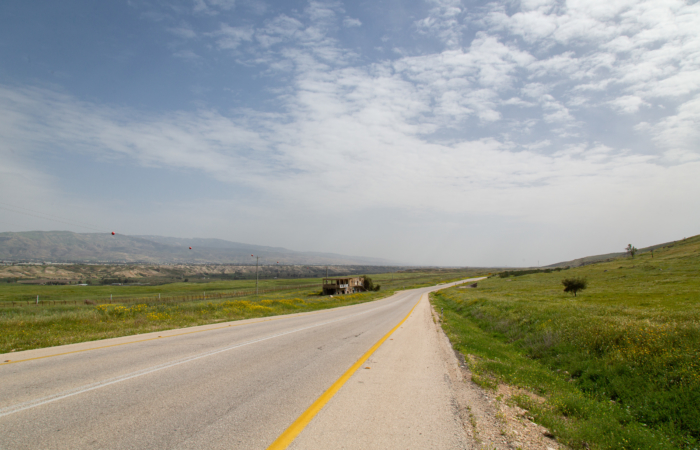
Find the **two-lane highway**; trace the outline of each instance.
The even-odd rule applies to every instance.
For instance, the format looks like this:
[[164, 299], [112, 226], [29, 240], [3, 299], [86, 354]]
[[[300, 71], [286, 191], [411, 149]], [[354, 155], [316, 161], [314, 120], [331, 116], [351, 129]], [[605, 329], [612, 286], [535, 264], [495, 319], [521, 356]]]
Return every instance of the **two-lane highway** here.
[[369, 303], [311, 313], [227, 323], [1, 355], [0, 361], [11, 360], [0, 365], [0, 449], [128, 449], [159, 448], [196, 449], [267, 448], [365, 353], [409, 314], [424, 293], [437, 288], [433, 287], [401, 292], [389, 298]]

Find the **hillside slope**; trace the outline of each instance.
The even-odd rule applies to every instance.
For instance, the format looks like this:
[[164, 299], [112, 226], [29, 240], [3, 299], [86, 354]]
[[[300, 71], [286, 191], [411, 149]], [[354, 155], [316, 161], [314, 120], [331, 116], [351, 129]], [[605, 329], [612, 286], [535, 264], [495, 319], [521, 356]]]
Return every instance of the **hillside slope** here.
[[[613, 253], [589, 256], [568, 261], [560, 262], [546, 266], [544, 268], [571, 267], [577, 267], [594, 263], [612, 260], [620, 257], [627, 256], [627, 252], [616, 252]], [[671, 241], [673, 242], [668, 242], [638, 249], [638, 253], [642, 254], [650, 251], [669, 246], [677, 242], [682, 242], [680, 241]]]
[[[531, 419], [549, 428], [558, 441], [574, 449], [673, 449], [694, 450], [700, 448], [700, 291], [700, 235], [680, 240], [640, 254], [554, 272], [542, 272], [503, 277], [491, 277], [478, 283], [478, 289], [451, 289], [441, 291], [432, 296], [436, 310], [444, 310], [444, 326], [456, 350], [463, 354], [477, 382], [496, 388], [504, 404], [513, 402], [527, 411]], [[589, 287], [575, 295], [564, 292], [563, 278], [586, 278]]]
[[154, 236], [141, 236], [115, 235], [96, 233], [76, 233], [65, 231], [33, 231], [31, 232], [10, 232], [0, 233], [0, 260], [9, 261], [32, 261], [105, 263], [110, 262], [129, 263], [138, 262], [158, 264], [251, 264], [251, 254], [259, 256], [269, 262], [273, 260], [282, 264], [320, 264], [397, 265], [393, 262], [376, 258], [363, 257], [326, 253], [299, 252], [277, 247], [269, 247], [233, 242], [217, 239], [191, 239]]

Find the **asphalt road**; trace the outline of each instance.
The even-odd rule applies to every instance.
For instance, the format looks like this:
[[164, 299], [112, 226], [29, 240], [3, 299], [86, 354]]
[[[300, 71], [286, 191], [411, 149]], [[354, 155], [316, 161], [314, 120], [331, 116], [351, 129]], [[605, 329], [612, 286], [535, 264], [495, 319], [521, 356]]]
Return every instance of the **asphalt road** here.
[[[437, 288], [424, 288], [402, 292], [381, 301], [317, 312], [220, 324], [0, 355], [0, 449], [215, 449], [224, 448], [265, 449], [358, 359], [408, 315], [424, 293]], [[462, 446], [451, 409], [440, 405], [450, 402], [440, 379], [432, 381], [430, 371], [407, 376], [411, 364], [423, 366], [433, 352], [429, 338], [421, 339], [420, 332], [403, 332], [410, 327], [424, 328], [429, 307], [426, 295], [411, 316], [373, 355], [385, 355], [383, 374], [378, 366], [373, 374], [384, 380], [371, 390], [356, 389], [371, 370], [361, 368], [295, 441], [293, 448], [330, 448], [331, 439], [337, 448], [362, 448], [376, 436], [383, 448], [392, 448], [399, 436], [409, 436], [402, 424], [428, 424], [424, 429], [453, 436], [442, 444], [435, 442], [430, 448], [453, 448]], [[418, 397], [410, 399], [412, 392], [425, 392], [435, 406], [430, 406]], [[374, 427], [366, 423], [373, 403]], [[379, 406], [394, 412], [376, 416]], [[446, 431], [432, 422], [448, 422]], [[330, 437], [331, 430], [346, 430]], [[422, 387], [435, 385], [434, 393]], [[381, 392], [391, 393], [381, 402]], [[326, 412], [340, 411], [337, 418]], [[440, 363], [432, 360], [426, 367]]]

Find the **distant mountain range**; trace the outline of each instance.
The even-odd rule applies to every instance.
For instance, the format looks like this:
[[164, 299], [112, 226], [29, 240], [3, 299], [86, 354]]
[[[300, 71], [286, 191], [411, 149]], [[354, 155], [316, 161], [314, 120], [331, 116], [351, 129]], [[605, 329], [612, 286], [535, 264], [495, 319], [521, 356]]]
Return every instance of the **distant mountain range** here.
[[217, 239], [194, 238], [190, 239], [155, 236], [142, 236], [114, 235], [99, 233], [76, 233], [65, 231], [32, 231], [30, 232], [8, 232], [0, 233], [0, 260], [6, 261], [116, 263], [191, 264], [250, 264], [255, 262], [251, 254], [258, 256], [267, 264], [279, 261], [280, 264], [298, 264], [389, 265], [400, 265], [395, 262], [377, 258], [344, 255], [331, 253], [305, 252], [294, 251], [279, 247], [271, 247], [240, 243]]

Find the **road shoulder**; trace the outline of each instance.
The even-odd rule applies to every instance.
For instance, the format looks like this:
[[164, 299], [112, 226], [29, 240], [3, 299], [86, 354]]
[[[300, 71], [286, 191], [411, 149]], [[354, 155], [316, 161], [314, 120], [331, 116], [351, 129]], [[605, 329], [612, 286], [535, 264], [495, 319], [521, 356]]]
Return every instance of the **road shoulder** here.
[[462, 356], [456, 353], [441, 327], [439, 314], [434, 311], [425, 293], [411, 315], [350, 379], [319, 413], [288, 448], [293, 449], [318, 449], [417, 448], [446, 449], [553, 450], [566, 448], [547, 436], [547, 430], [528, 419], [528, 412], [508, 403], [509, 396], [520, 392], [510, 392], [506, 386], [500, 386], [497, 392], [485, 390], [471, 381], [471, 375]]
[[450, 352], [440, 343], [441, 335], [434, 322], [426, 293], [411, 315], [353, 376], [288, 448], [295, 449], [436, 448], [452, 449], [457, 448], [472, 448], [459, 414], [446, 357], [450, 358]]
[[515, 390], [508, 386], [499, 385], [496, 391], [486, 390], [474, 383], [463, 355], [455, 351], [440, 324], [440, 315], [430, 306], [435, 322], [435, 329], [440, 337], [440, 353], [444, 357], [453, 389], [453, 394], [457, 412], [473, 448], [478, 449], [503, 450], [555, 450], [567, 448], [554, 440], [545, 428], [531, 421], [527, 410], [518, 407], [508, 399], [514, 395], [526, 395], [536, 400], [535, 396], [531, 393], [520, 390]]

